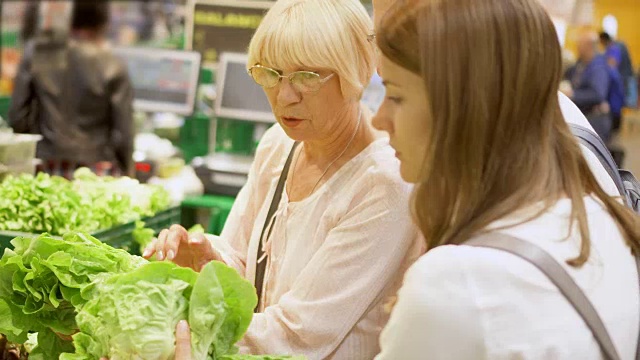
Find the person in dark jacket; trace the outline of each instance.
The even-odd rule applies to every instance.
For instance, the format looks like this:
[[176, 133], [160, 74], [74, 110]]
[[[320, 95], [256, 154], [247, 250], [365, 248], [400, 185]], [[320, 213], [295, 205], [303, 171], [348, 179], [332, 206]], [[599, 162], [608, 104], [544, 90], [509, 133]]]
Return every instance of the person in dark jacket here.
[[[602, 32], [599, 36], [601, 44], [605, 51], [605, 56], [609, 65], [614, 69], [618, 71], [621, 77], [623, 83], [625, 98], [624, 105], [633, 108], [637, 106], [638, 88], [629, 51], [626, 45], [620, 41], [615, 41], [607, 32]], [[614, 130], [619, 129], [621, 122], [621, 117], [614, 117], [613, 126]]]
[[88, 166], [98, 171], [110, 170], [114, 173], [131, 173], [133, 166], [132, 158], [134, 129], [133, 120], [133, 91], [125, 64], [108, 49], [105, 33], [109, 20], [108, 1], [87, 2], [75, 0], [72, 18], [70, 36], [54, 31], [40, 32], [27, 44], [15, 83], [8, 119], [15, 132], [40, 134], [44, 137], [37, 146], [37, 157], [43, 160], [42, 171], [67, 176], [77, 167]]
[[618, 69], [623, 78], [627, 78], [634, 75], [632, 62], [630, 56], [627, 46], [622, 41], [615, 41], [607, 32], [602, 32], [599, 36], [600, 42], [605, 50], [605, 55], [609, 64]]

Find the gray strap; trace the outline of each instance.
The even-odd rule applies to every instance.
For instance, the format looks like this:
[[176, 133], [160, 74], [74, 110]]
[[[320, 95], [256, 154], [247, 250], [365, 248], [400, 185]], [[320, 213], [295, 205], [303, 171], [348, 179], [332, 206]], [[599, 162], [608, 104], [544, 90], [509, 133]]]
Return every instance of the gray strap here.
[[[520, 257], [534, 265], [548, 277], [551, 282], [555, 285], [580, 315], [593, 334], [606, 358], [610, 360], [620, 360], [618, 353], [599, 315], [587, 297], [561, 265], [543, 249], [529, 242], [501, 233], [490, 233], [464, 243], [471, 246], [492, 248], [504, 251]], [[640, 271], [640, 266], [636, 258], [636, 263]], [[638, 353], [635, 358], [638, 359]]]
[[630, 206], [629, 201], [622, 178], [618, 171], [618, 167], [605, 144], [597, 134], [589, 129], [576, 124], [568, 124], [574, 136], [578, 138], [581, 144], [587, 147], [598, 159], [613, 180], [620, 194], [625, 200], [626, 204]]
[[623, 182], [630, 205], [636, 212], [640, 213], [640, 183], [631, 172], [626, 170], [620, 169], [619, 173]]

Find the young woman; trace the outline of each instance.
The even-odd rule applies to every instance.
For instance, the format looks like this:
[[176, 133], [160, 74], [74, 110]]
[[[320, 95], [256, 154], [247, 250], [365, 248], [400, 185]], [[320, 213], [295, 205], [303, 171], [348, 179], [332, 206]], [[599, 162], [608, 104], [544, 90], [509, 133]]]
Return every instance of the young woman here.
[[407, 273], [390, 321], [382, 334], [380, 359], [602, 359], [599, 345], [579, 315], [544, 274], [523, 259], [499, 250], [466, 246], [464, 242], [489, 234], [507, 234], [540, 246], [565, 268], [596, 308], [622, 360], [635, 357], [639, 315], [638, 276], [633, 255], [640, 250], [640, 221], [616, 199], [608, 196], [595, 179], [562, 116], [557, 93], [561, 76], [561, 53], [553, 23], [536, 0], [400, 0], [383, 18], [376, 34], [383, 57], [380, 71], [387, 87], [387, 98], [373, 125], [388, 132], [401, 164], [402, 178], [416, 184], [411, 207], [430, 249]]

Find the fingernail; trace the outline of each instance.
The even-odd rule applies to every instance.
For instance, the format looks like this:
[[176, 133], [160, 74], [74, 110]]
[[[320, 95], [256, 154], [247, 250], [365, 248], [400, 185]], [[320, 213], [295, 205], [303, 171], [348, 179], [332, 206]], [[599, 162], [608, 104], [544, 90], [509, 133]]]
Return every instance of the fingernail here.
[[157, 258], [158, 260], [162, 260], [164, 259], [164, 255], [163, 251], [158, 251], [157, 254]]
[[188, 324], [186, 320], [180, 320], [177, 326], [177, 330], [183, 333], [188, 331], [189, 329], [189, 328]]
[[173, 250], [169, 250], [167, 254], [167, 259], [169, 260], [173, 260], [175, 256], [175, 252]]
[[145, 249], [143, 253], [143, 257], [148, 257], [150, 255], [151, 251], [150, 249]]
[[199, 244], [201, 243], [201, 239], [197, 237], [194, 237], [190, 239], [190, 242], [193, 244]]

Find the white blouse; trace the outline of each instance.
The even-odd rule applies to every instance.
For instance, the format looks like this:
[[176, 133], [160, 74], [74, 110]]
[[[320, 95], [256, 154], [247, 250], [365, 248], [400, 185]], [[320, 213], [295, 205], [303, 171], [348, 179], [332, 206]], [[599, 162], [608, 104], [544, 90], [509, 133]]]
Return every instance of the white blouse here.
[[[399, 164], [386, 138], [374, 142], [343, 166], [308, 198], [295, 203], [289, 202], [284, 191], [267, 249], [269, 255], [263, 293], [263, 312], [255, 315], [246, 335], [239, 345], [242, 353], [304, 355], [309, 359], [372, 359], [379, 351], [379, 334], [389, 318], [383, 307], [400, 286], [404, 272], [423, 252], [423, 243], [411, 220], [408, 204], [411, 186], [403, 182], [399, 175]], [[258, 242], [278, 180], [293, 143], [279, 125], [274, 125], [262, 139], [247, 183], [238, 196], [221, 236], [212, 240], [230, 266], [234, 267], [251, 282], [255, 280]]]
[[[619, 191], [611, 177], [595, 154], [588, 148], [580, 143], [583, 155], [600, 186], [611, 196], [618, 196], [620, 195]], [[560, 92], [558, 92], [560, 107], [565, 121], [570, 124], [576, 124], [595, 132], [583, 113], [579, 109], [568, 97]]]
[[[582, 360], [602, 359], [599, 347], [592, 334], [575, 310], [543, 273], [531, 264], [514, 255], [495, 249], [448, 245], [436, 248], [421, 257], [407, 273], [390, 320], [381, 337], [382, 352], [376, 360], [449, 359], [578, 359]], [[532, 242], [548, 251], [570, 274], [591, 301], [601, 317], [622, 359], [634, 359], [639, 328], [639, 295], [637, 271], [633, 257], [613, 219], [601, 205], [592, 198], [585, 198], [592, 244], [590, 260], [579, 269], [568, 266], [564, 261], [576, 257], [579, 252], [579, 234], [576, 228], [567, 239], [571, 204], [569, 200], [562, 200], [539, 218], [511, 228], [498, 231]], [[522, 220], [533, 214], [533, 210], [494, 224], [493, 229]]]

